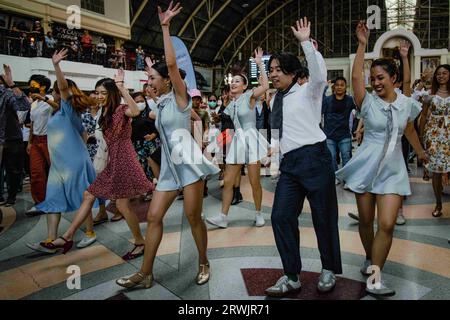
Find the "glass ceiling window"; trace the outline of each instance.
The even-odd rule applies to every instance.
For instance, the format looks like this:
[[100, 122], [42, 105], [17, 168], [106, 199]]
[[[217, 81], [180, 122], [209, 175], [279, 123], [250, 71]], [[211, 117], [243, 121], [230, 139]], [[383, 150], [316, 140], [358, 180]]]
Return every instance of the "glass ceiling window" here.
[[388, 23], [388, 29], [391, 30], [401, 26], [409, 30], [412, 30], [414, 26], [415, 11], [416, 5], [417, 0], [386, 0], [387, 15]]

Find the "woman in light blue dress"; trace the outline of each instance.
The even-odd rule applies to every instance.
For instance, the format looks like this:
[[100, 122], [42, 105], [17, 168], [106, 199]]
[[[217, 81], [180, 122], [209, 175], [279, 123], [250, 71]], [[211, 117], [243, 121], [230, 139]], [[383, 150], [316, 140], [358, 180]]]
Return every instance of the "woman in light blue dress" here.
[[[48, 239], [37, 247], [29, 246], [34, 249], [45, 252], [52, 253], [57, 251], [41, 245], [56, 239], [61, 212], [70, 212], [78, 210], [82, 202], [83, 192], [95, 180], [95, 172], [84, 139], [87, 137], [80, 114], [95, 102], [83, 93], [72, 80], [66, 80], [58, 64], [62, 53], [52, 56], [57, 78], [54, 87], [54, 92], [59, 95], [60, 103], [59, 109], [55, 111], [48, 123], [48, 146], [51, 163], [47, 185], [45, 201], [36, 206], [40, 210], [47, 213], [48, 225]], [[93, 228], [92, 216], [90, 216], [86, 233], [87, 237], [81, 241], [91, 244], [95, 241], [95, 235]]]
[[210, 275], [210, 269], [207, 257], [207, 229], [201, 217], [202, 209], [204, 180], [207, 176], [218, 173], [219, 169], [206, 159], [203, 155], [199, 145], [191, 136], [190, 123], [192, 102], [188, 94], [187, 87], [177, 66], [175, 53], [170, 36], [169, 28], [170, 20], [181, 11], [179, 2], [174, 8], [171, 3], [169, 9], [164, 12], [158, 6], [159, 16], [162, 27], [166, 60], [167, 64], [161, 62], [154, 64], [148, 69], [149, 76], [148, 85], [155, 90], [159, 100], [156, 112], [156, 126], [160, 134], [162, 153], [160, 174], [156, 190], [153, 195], [147, 217], [148, 225], [145, 243], [145, 250], [143, 263], [139, 272], [130, 277], [117, 279], [116, 284], [128, 288], [143, 284], [148, 289], [152, 284], [153, 278], [152, 274], [155, 257], [162, 238], [163, 230], [163, 219], [168, 209], [177, 196], [179, 189], [184, 191], [184, 211], [188, 219], [199, 254], [199, 271], [196, 278], [196, 283], [200, 285], [208, 282]]
[[258, 228], [264, 226], [265, 222], [261, 209], [262, 199], [262, 189], [260, 181], [260, 171], [261, 165], [260, 161], [267, 156], [268, 142], [260, 132], [256, 129], [256, 108], [255, 110], [256, 99], [264, 94], [269, 88], [269, 84], [264, 64], [262, 60], [263, 50], [259, 47], [255, 52], [254, 59], [260, 70], [260, 86], [251, 90], [246, 91], [248, 84], [247, 78], [241, 74], [235, 75], [232, 80], [230, 87], [230, 91], [234, 99], [225, 110], [225, 113], [231, 117], [235, 128], [233, 138], [227, 151], [226, 162], [226, 167], [224, 177], [224, 187], [222, 197], [222, 212], [217, 216], [206, 219], [207, 222], [220, 228], [227, 228], [228, 224], [228, 214], [233, 198], [233, 188], [236, 177], [240, 174], [242, 166], [246, 164], [248, 168], [249, 179], [251, 185], [256, 212], [255, 217], [255, 224]]
[[[364, 138], [363, 142], [351, 160], [340, 170], [335, 173], [338, 180], [345, 181], [350, 189], [355, 192], [359, 215], [359, 232], [366, 254], [366, 260], [361, 271], [365, 275], [370, 274], [367, 269], [370, 265], [376, 266], [381, 270], [385, 264], [392, 242], [397, 213], [401, 205], [403, 196], [411, 194], [408, 176], [405, 164], [402, 157], [401, 142], [401, 135], [405, 135], [418, 155], [419, 159], [426, 160], [427, 156], [419, 141], [417, 134], [414, 128], [414, 120], [421, 110], [420, 103], [399, 93], [395, 93], [395, 83], [398, 72], [395, 62], [388, 59], [376, 59], [371, 66], [371, 85], [375, 92], [374, 96], [365, 90], [363, 75], [364, 53], [368, 41], [369, 31], [364, 21], [359, 21], [356, 32], [359, 44], [352, 72], [355, 103], [365, 124]], [[377, 278], [374, 286], [369, 283], [365, 290], [372, 294], [382, 296], [390, 296], [396, 293]], [[373, 224], [376, 204], [378, 229], [374, 236]]]

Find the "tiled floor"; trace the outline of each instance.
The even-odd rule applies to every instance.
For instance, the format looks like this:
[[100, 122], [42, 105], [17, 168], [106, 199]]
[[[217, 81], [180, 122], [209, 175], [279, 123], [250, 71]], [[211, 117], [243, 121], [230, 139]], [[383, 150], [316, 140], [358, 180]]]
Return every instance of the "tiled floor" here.
[[[268, 224], [260, 229], [253, 226], [254, 213], [249, 184], [247, 178], [243, 176], [241, 188], [245, 201], [231, 209], [228, 229], [216, 229], [208, 226], [208, 252], [212, 270], [211, 282], [203, 286], [198, 286], [193, 282], [197, 271], [197, 254], [187, 221], [182, 215], [182, 201], [175, 201], [165, 219], [163, 241], [159, 250], [154, 272], [155, 284], [152, 288], [125, 291], [114, 283], [118, 277], [134, 273], [140, 266], [142, 257], [127, 263], [120, 258], [131, 246], [132, 237], [124, 220], [114, 223], [109, 222], [96, 227], [98, 241], [90, 247], [83, 249], [74, 249], [66, 255], [48, 255], [34, 252], [26, 247], [25, 243], [43, 240], [46, 234], [46, 216], [26, 217], [24, 211], [32, 206], [29, 192], [23, 192], [14, 208], [1, 208], [3, 218], [0, 227], [0, 299], [24, 299], [111, 300], [137, 299], [166, 300], [191, 299], [209, 300], [222, 299], [266, 299], [263, 292], [282, 272], [281, 263], [275, 244], [270, 222], [270, 215], [275, 185], [270, 178], [261, 178], [264, 191], [263, 212]], [[431, 183], [422, 181], [420, 171], [416, 171], [410, 179], [413, 193], [404, 204], [405, 215], [408, 220], [406, 225], [396, 227], [393, 244], [382, 275], [398, 293], [390, 299], [450, 299], [450, 202], [449, 187], [445, 191], [444, 215], [440, 218], [434, 218], [430, 215], [434, 205]], [[315, 289], [317, 278], [321, 268], [316, 239], [307, 201], [300, 219], [301, 252], [304, 269], [302, 276], [303, 290], [299, 293], [286, 299], [374, 299], [364, 293], [365, 278], [358, 271], [364, 259], [364, 252], [359, 238], [357, 222], [347, 216], [348, 211], [357, 212], [353, 194], [337, 186], [339, 201], [339, 224], [344, 274], [338, 276], [338, 284], [332, 293], [319, 295]], [[218, 214], [221, 208], [220, 197], [222, 193], [216, 177], [209, 182], [209, 195], [204, 201], [204, 216], [212, 216]], [[146, 229], [146, 211], [149, 203], [134, 201], [133, 206], [141, 222], [142, 231]], [[73, 281], [67, 267], [77, 265], [81, 273], [80, 288], [72, 288]], [[59, 232], [66, 230], [75, 213], [64, 213]], [[80, 240], [83, 235], [80, 230], [75, 240]]]

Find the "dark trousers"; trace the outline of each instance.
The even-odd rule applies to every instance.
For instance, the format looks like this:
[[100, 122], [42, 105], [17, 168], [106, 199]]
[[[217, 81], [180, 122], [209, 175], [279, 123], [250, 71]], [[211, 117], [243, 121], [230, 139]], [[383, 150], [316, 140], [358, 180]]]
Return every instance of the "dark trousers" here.
[[3, 150], [2, 161], [2, 167], [4, 167], [6, 174], [6, 178], [8, 193], [8, 199], [15, 200], [18, 191], [21, 185], [22, 181], [22, 176], [24, 159], [23, 148], [23, 144], [21, 140], [17, 141], [9, 141], [5, 142]]
[[302, 268], [301, 258], [299, 250], [300, 244], [298, 217], [302, 211], [305, 197], [309, 200], [312, 213], [312, 219], [316, 235], [323, 268], [338, 274], [342, 273], [339, 233], [338, 226], [338, 209], [335, 182], [335, 176], [333, 168], [331, 155], [325, 141], [313, 145], [308, 145], [285, 154], [281, 162], [280, 168], [281, 174], [276, 189], [271, 221], [277, 247], [281, 257], [285, 273], [299, 274]]

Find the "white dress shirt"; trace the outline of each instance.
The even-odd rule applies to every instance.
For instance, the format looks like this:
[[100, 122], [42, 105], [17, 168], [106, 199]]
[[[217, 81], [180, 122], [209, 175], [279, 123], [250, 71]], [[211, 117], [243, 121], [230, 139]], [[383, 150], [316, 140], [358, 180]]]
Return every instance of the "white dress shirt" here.
[[[280, 145], [280, 152], [284, 154], [307, 145], [312, 145], [322, 141], [326, 140], [326, 136], [320, 127], [322, 100], [324, 90], [327, 85], [327, 74], [325, 62], [321, 54], [315, 50], [310, 40], [301, 43], [303, 49], [308, 63], [308, 67], [310, 74], [309, 82], [302, 85], [295, 84], [287, 94], [283, 97], [283, 130]], [[271, 101], [271, 107], [273, 107], [274, 98]]]

